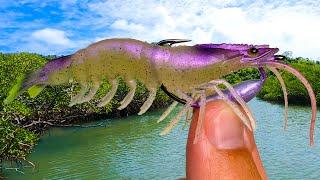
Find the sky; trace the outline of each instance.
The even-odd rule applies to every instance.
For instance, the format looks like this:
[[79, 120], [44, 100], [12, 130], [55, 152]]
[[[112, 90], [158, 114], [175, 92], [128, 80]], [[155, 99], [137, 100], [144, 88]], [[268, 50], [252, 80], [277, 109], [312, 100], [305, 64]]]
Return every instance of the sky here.
[[211, 43], [268, 44], [273, 47], [278, 47], [281, 53], [288, 51], [292, 51], [294, 57], [305, 57], [320, 61], [320, 0], [299, 0], [281, 1], [259, 0], [218, 0], [214, 1], [168, 0], [112, 0], [108, 1], [47, 0], [19, 0], [15, 1], [5, 0], [0, 0], [0, 52], [19, 52], [23, 51], [40, 53], [46, 55], [67, 55], [87, 46], [91, 43], [108, 38], [132, 38], [150, 42], [156, 42], [163, 39], [174, 38], [180, 38], [193, 40], [190, 44]]

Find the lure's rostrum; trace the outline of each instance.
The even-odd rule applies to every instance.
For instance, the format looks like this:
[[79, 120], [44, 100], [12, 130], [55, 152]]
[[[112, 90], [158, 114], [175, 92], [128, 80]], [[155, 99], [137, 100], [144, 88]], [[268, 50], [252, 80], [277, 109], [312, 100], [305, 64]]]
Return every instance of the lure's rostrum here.
[[[155, 98], [158, 87], [163, 86], [166, 90], [185, 102], [184, 106], [178, 116], [171, 121], [161, 134], [167, 134], [177, 124], [184, 113], [196, 106], [200, 108], [200, 113], [197, 131], [201, 129], [204, 109], [206, 102], [211, 99], [222, 99], [230, 106], [250, 130], [254, 130], [256, 126], [255, 121], [249, 109], [244, 101], [251, 98], [261, 89], [262, 83], [252, 82], [247, 82], [234, 88], [226, 81], [221, 78], [226, 75], [244, 68], [253, 67], [259, 68], [262, 73], [264, 68], [269, 67], [275, 73], [281, 82], [283, 81], [277, 72], [277, 69], [283, 69], [297, 76], [307, 89], [310, 96], [312, 108], [312, 117], [310, 129], [310, 143], [313, 144], [313, 136], [316, 114], [316, 105], [315, 96], [309, 83], [299, 72], [280, 61], [277, 48], [271, 48], [267, 45], [225, 44], [201, 44], [190, 46], [170, 46], [176, 43], [187, 42], [188, 40], [173, 39], [161, 41], [156, 45], [133, 39], [107, 39], [92, 44], [71, 55], [58, 58], [49, 62], [42, 68], [21, 79], [17, 85], [12, 88], [5, 103], [9, 103], [18, 95], [27, 90], [35, 96], [47, 85], [56, 85], [68, 83], [71, 79], [79, 84], [81, 88], [77, 95], [71, 98], [70, 106], [89, 101], [93, 98], [101, 85], [102, 79], [107, 78], [112, 86], [111, 90], [99, 101], [98, 106], [105, 106], [115, 95], [118, 85], [118, 78], [122, 77], [130, 88], [129, 92], [122, 101], [118, 109], [123, 109], [133, 100], [138, 80], [144, 84], [149, 91], [149, 96], [140, 109], [139, 116], [148, 110]], [[174, 102], [161, 117], [160, 121], [164, 119], [178, 103]], [[239, 104], [244, 111], [241, 111], [235, 103]], [[226, 87], [225, 91], [221, 90], [221, 85]], [[287, 89], [283, 88], [285, 95]]]

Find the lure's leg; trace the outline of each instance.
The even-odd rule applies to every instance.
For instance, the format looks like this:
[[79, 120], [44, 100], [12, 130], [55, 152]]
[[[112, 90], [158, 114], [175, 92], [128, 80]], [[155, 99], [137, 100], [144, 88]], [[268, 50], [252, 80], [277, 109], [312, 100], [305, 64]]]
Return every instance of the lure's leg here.
[[186, 114], [186, 123], [189, 124], [191, 123], [192, 117], [193, 109], [194, 108], [190, 107]]
[[232, 86], [231, 84], [230, 84], [226, 81], [222, 79], [218, 80], [214, 80], [209, 82], [209, 83], [222, 84], [227, 87], [227, 88], [231, 93], [233, 96], [243, 109], [245, 113], [249, 119], [251, 123], [250, 122], [253, 131], [254, 129], [255, 131], [256, 125], [255, 119], [254, 119], [252, 114], [245, 102]]
[[180, 95], [186, 99], [187, 99], [187, 103], [185, 105], [182, 109], [174, 119], [170, 121], [169, 125], [159, 134], [161, 135], [165, 135], [169, 133], [173, 128], [180, 120], [182, 115], [185, 114], [193, 102], [194, 102], [192, 98], [185, 94], [180, 91], [176, 91], [178, 92], [178, 95]]
[[[232, 101], [216, 86], [221, 83], [216, 83], [212, 81], [210, 82], [212, 83], [206, 83], [208, 84], [201, 85], [201, 88], [209, 88], [214, 90], [222, 99], [223, 100], [229, 105], [232, 109], [239, 117], [242, 121], [248, 128], [250, 130], [252, 130], [252, 126], [251, 121], [248, 120], [248, 119], [238, 107], [235, 102]], [[235, 96], [234, 94], [231, 95]], [[231, 92], [230, 89], [229, 91]]]
[[119, 84], [117, 79], [113, 79], [115, 80], [110, 81], [111, 85], [111, 89], [101, 100], [97, 106], [100, 107], [102, 107], [109, 103], [111, 100], [115, 95], [117, 91], [118, 86]]
[[200, 99], [199, 106], [200, 104], [199, 116], [196, 129], [194, 141], [193, 143], [196, 144], [199, 139], [201, 134], [200, 134], [202, 131], [203, 122], [205, 118], [206, 99], [206, 95], [204, 90], [202, 90], [198, 93], [200, 93]]
[[169, 133], [174, 127], [179, 122], [182, 115], [185, 114], [188, 109], [188, 108], [192, 103], [193, 102], [188, 102], [178, 114], [169, 124], [160, 134], [161, 135], [165, 135]]
[[116, 109], [120, 110], [124, 109], [133, 99], [135, 92], [137, 84], [135, 80], [132, 80], [128, 81], [128, 86], [129, 86], [131, 90], [129, 92], [125, 97], [120, 103], [121, 105]]
[[160, 117], [157, 121], [157, 123], [159, 123], [165, 119], [173, 110], [178, 104], [177, 100], [176, 102], [175, 100], [165, 111]]
[[193, 108], [191, 107], [190, 106], [186, 113], [186, 119], [183, 125], [181, 130], [184, 130], [187, 126], [187, 125], [191, 123], [192, 118], [191, 114], [192, 116], [192, 112]]
[[172, 111], [178, 104], [177, 100], [176, 102], [175, 100], [166, 110], [160, 117], [157, 122], [158, 123], [159, 123], [165, 119]]
[[149, 95], [147, 99], [142, 106], [141, 105], [140, 112], [139, 111], [138, 115], [142, 115], [143, 114], [149, 109], [156, 97], [157, 89], [158, 88], [150, 88], [149, 91]]
[[[174, 101], [166, 110], [163, 114], [162, 112], [162, 114], [157, 122], [158, 123], [159, 123], [165, 119], [173, 110], [178, 104], [180, 102]], [[183, 98], [187, 100], [187, 101], [191, 101], [193, 100], [192, 97], [190, 97], [187, 95], [179, 91], [177, 92], [179, 93], [181, 97], [178, 98]], [[191, 111], [189, 110], [191, 109], [192, 111], [192, 107], [190, 106], [188, 111], [187, 112]]]
[[87, 95], [80, 100], [79, 99], [79, 103], [82, 103], [90, 101], [94, 96], [98, 90], [100, 86], [100, 82], [94, 82], [90, 90]]
[[[186, 118], [184, 123], [181, 129], [182, 130], [184, 130], [187, 126], [188, 125], [191, 123], [192, 119], [193, 107], [190, 106], [186, 113]], [[196, 99], [200, 98], [197, 96], [200, 95], [195, 92], [197, 91], [193, 91], [191, 98], [192, 97], [196, 102]]]
[[89, 85], [87, 84], [81, 84], [81, 86], [80, 84], [81, 88], [78, 94], [71, 98], [71, 102], [70, 100], [69, 107], [70, 107], [78, 103], [79, 99], [80, 99], [85, 96], [85, 95], [89, 88]]
[[213, 87], [214, 89], [218, 94], [231, 108], [238, 116], [241, 120], [248, 128], [248, 129], [252, 131], [252, 126], [250, 122], [247, 118], [240, 110], [237, 105], [226, 96], [225, 95], [218, 87], [214, 85]]

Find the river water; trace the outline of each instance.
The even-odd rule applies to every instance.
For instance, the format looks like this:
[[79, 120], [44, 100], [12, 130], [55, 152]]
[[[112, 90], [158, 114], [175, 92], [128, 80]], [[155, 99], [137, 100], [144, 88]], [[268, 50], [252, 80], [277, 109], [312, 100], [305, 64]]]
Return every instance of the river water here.
[[[107, 127], [83, 128], [54, 128], [44, 135], [28, 159], [37, 165], [35, 170], [28, 168], [23, 169], [24, 174], [11, 170], [5, 170], [4, 174], [10, 179], [176, 179], [185, 176], [185, 148], [188, 130], [181, 130], [182, 123], [172, 132], [168, 135], [163, 137], [159, 136], [160, 131], [166, 126], [169, 119], [173, 117], [181, 107], [177, 107], [171, 116], [160, 124], [155, 123], [165, 109], [146, 113], [144, 116], [130, 116], [126, 118], [100, 121]], [[258, 126], [255, 136], [262, 159], [270, 179], [320, 179], [320, 118], [317, 118], [315, 140], [316, 147], [309, 148], [308, 137], [311, 112], [311, 108], [289, 105], [289, 121], [287, 130], [283, 131], [283, 105], [273, 104], [253, 98], [249, 105], [258, 122]]]

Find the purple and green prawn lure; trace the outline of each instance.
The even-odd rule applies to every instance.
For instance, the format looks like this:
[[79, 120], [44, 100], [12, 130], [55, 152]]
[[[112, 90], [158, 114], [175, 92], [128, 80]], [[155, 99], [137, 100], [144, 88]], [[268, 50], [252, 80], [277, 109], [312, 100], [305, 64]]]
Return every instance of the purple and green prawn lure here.
[[[287, 119], [287, 110], [288, 104], [284, 82], [277, 69], [283, 69], [295, 75], [305, 86], [311, 99], [312, 111], [310, 130], [310, 145], [314, 143], [313, 137], [316, 115], [316, 99], [311, 86], [305, 78], [296, 70], [281, 61], [282, 56], [276, 55], [278, 48], [271, 48], [267, 45], [225, 44], [201, 44], [190, 46], [177, 46], [171, 47], [172, 44], [189, 41], [176, 39], [164, 40], [156, 44], [151, 44], [133, 39], [107, 39], [92, 44], [85, 48], [80, 50], [73, 54], [55, 59], [49, 62], [42, 68], [28, 75], [13, 88], [5, 102], [8, 103], [27, 89], [35, 97], [46, 85], [56, 85], [69, 83], [72, 79], [82, 87], [78, 94], [71, 98], [70, 106], [91, 100], [98, 90], [104, 78], [108, 79], [112, 87], [110, 91], [97, 103], [99, 107], [106, 106], [114, 96], [117, 90], [119, 77], [122, 77], [130, 88], [129, 92], [120, 103], [119, 110], [124, 109], [133, 100], [138, 80], [144, 84], [149, 91], [149, 96], [140, 109], [139, 116], [147, 111], [155, 99], [157, 90], [159, 86], [175, 100], [162, 115], [158, 121], [159, 122], [165, 119], [179, 102], [185, 103], [184, 107], [161, 133], [163, 135], [169, 133], [185, 113], [189, 114], [190, 110], [195, 107], [200, 108], [200, 112], [195, 141], [198, 137], [204, 117], [206, 102], [218, 99], [224, 100], [235, 112], [250, 130], [255, 130], [256, 123], [246, 103], [260, 91], [266, 76], [264, 70], [266, 68], [270, 69], [280, 81], [285, 97], [285, 123]], [[222, 77], [238, 70], [253, 67], [260, 69], [261, 80], [252, 80], [246, 81], [233, 87], [226, 81]], [[227, 90], [221, 90], [220, 85], [224, 85]], [[239, 108], [238, 103], [243, 110]]]

